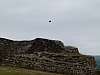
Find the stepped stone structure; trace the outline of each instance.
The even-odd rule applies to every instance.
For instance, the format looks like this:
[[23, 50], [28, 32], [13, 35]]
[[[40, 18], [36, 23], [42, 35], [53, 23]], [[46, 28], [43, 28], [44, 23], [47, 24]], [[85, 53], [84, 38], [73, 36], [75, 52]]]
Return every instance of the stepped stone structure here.
[[96, 65], [95, 58], [92, 56], [84, 55], [80, 54], [78, 48], [71, 46], [66, 46], [60, 41], [56, 40], [52, 40], [40, 38], [37, 38], [33, 40], [27, 41], [15, 41], [7, 39], [1, 38], [0, 39], [0, 65], [16, 67], [18, 67], [30, 69], [44, 71], [50, 72], [59, 73], [67, 75], [94, 75], [95, 73], [95, 69]]

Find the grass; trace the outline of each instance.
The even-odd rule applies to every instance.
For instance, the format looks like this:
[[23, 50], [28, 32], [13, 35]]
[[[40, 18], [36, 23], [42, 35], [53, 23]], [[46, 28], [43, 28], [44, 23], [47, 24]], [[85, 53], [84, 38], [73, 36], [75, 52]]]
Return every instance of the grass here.
[[60, 74], [50, 73], [38, 71], [31, 70], [27, 70], [22, 68], [18, 68], [6, 67], [0, 67], [0, 75], [62, 75]]
[[100, 75], [100, 70], [98, 70], [100, 69], [96, 70], [96, 75]]
[[[0, 67], [0, 75], [61, 75], [63, 74], [58, 74], [45, 72], [37, 71], [33, 70], [29, 70], [21, 68], [16, 68], [12, 67], [14, 68], [10, 67], [6, 67], [2, 66], [4, 67]], [[96, 73], [96, 75], [100, 75], [100, 70], [97, 70]]]

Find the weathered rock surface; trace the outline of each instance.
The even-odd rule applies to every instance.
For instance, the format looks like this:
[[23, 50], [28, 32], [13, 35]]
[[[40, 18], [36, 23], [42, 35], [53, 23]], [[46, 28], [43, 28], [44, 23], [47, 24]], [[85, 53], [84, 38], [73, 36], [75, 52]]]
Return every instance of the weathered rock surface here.
[[50, 40], [41, 38], [37, 38], [33, 40], [27, 41], [15, 41], [7, 39], [1, 38], [0, 39], [0, 65], [12, 66], [17, 67], [21, 67], [29, 69], [39, 70], [43, 71], [59, 73], [69, 75], [94, 75], [95, 71], [95, 66], [96, 68], [95, 64], [96, 65], [94, 57], [92, 56], [83, 55], [79, 53], [78, 48], [71, 46], [64, 46], [64, 45], [61, 41], [55, 40]]

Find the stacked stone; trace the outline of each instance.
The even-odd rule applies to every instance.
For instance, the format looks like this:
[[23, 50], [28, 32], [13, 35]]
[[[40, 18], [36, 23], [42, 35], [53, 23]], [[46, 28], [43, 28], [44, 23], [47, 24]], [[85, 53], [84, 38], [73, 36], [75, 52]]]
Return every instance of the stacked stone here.
[[[95, 71], [95, 67], [96, 65], [95, 60], [93, 56], [89, 56], [83, 55], [79, 53], [78, 48], [70, 46], [64, 46], [64, 45], [61, 41], [55, 40], [51, 40], [39, 38], [37, 38], [37, 39], [29, 41], [13, 41], [9, 40], [9, 42], [5, 41], [7, 42], [1, 41], [0, 43], [2, 46], [0, 46], [0, 53], [2, 54], [2, 52], [1, 50], [4, 50], [3, 53], [6, 53], [6, 57], [0, 56], [2, 60], [0, 62], [1, 65], [3, 65], [17, 67], [25, 68], [30, 69], [44, 71], [58, 73], [70, 75], [94, 75]], [[5, 44], [2, 45], [2, 43], [7, 43]], [[6, 40], [5, 38], [4, 40]]]

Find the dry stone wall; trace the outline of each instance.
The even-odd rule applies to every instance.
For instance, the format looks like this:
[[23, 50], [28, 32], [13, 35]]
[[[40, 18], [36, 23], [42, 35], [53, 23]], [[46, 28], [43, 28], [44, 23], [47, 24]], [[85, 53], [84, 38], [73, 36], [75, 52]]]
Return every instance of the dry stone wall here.
[[[3, 39], [1, 40], [7, 40], [5, 41], [0, 41], [0, 55], [1, 53], [0, 58], [1, 56], [0, 60], [0, 64], [3, 65], [7, 66], [18, 67], [30, 69], [44, 71], [50, 72], [59, 73], [67, 75], [94, 75], [95, 71], [95, 65], [96, 67], [95, 63], [96, 64], [94, 57], [92, 56], [83, 55], [79, 53], [78, 48], [70, 46], [64, 46], [64, 45], [61, 41], [55, 40], [51, 40], [40, 38], [35, 39], [30, 41], [14, 41], [6, 39], [1, 38]], [[7, 48], [4, 47], [8, 46], [7, 47]], [[4, 53], [6, 54], [1, 54]], [[9, 40], [9, 44], [8, 42]]]

